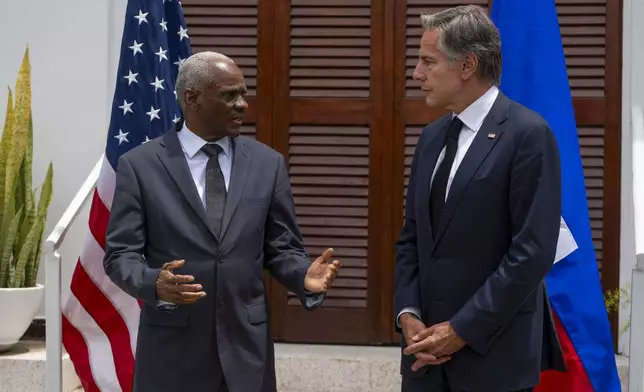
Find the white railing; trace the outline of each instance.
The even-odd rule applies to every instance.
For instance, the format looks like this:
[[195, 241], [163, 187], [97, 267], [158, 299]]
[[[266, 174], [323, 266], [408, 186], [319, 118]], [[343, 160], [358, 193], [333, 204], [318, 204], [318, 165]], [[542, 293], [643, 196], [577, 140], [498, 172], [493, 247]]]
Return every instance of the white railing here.
[[45, 255], [46, 275], [45, 289], [46, 333], [46, 383], [48, 392], [62, 392], [62, 320], [61, 297], [61, 257], [58, 250], [68, 230], [93, 192], [98, 179], [103, 161], [102, 155], [93, 169], [65, 211], [53, 230], [47, 238], [43, 247], [43, 254]]
[[634, 226], [635, 248], [637, 263], [632, 273], [631, 292], [631, 314], [630, 337], [628, 390], [632, 392], [644, 392], [644, 386], [644, 114], [642, 107], [634, 105], [632, 109], [632, 140], [633, 162], [632, 168], [633, 184]]

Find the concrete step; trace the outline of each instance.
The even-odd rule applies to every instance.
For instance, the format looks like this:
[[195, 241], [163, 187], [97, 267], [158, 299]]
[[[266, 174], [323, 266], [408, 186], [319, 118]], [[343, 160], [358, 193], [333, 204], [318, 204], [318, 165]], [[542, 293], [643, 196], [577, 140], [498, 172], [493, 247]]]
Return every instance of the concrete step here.
[[[44, 341], [20, 341], [17, 346], [7, 353], [0, 354], [0, 392], [46, 392], [46, 353]], [[63, 373], [63, 392], [71, 392], [77, 390], [81, 385], [68, 354], [64, 352], [62, 365]]]
[[[378, 347], [284, 344], [275, 344], [278, 392], [400, 392], [399, 357], [399, 349], [395, 347]], [[10, 353], [0, 355], [0, 392], [45, 392], [45, 352], [44, 341], [36, 342], [21, 342], [19, 347]], [[64, 392], [83, 392], [68, 355], [64, 355], [63, 374]], [[617, 362], [623, 386], [622, 390], [626, 392], [626, 380], [628, 369], [627, 357], [617, 356]]]

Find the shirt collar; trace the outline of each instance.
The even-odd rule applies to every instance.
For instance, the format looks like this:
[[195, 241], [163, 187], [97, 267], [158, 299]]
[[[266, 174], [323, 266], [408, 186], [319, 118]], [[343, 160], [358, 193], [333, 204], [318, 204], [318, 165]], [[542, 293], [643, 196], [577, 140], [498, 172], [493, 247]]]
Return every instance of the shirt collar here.
[[486, 117], [489, 113], [498, 95], [499, 91], [498, 87], [493, 85], [490, 89], [464, 110], [464, 111], [457, 115], [459, 118], [468, 128], [476, 133], [480, 129]]
[[[178, 133], [178, 138], [183, 149], [189, 159], [192, 159], [208, 142], [203, 139], [189, 130], [184, 122], [182, 129]], [[215, 142], [221, 146], [225, 155], [230, 157], [230, 151], [231, 145], [229, 137], [224, 137]]]

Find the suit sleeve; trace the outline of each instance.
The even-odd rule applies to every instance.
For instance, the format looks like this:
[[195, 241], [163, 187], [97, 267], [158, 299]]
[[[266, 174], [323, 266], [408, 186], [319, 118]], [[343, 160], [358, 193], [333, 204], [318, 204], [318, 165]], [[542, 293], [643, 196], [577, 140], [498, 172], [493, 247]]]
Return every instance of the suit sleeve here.
[[453, 318], [450, 322], [455, 331], [472, 349], [483, 355], [489, 350], [495, 339], [509, 323], [529, 296], [536, 290], [553, 264], [555, 256], [561, 217], [561, 181], [559, 152], [554, 136], [545, 123], [528, 131], [519, 146], [513, 162], [509, 190], [509, 203], [512, 239], [509, 250], [500, 263], [498, 268], [475, 294]]
[[264, 251], [265, 257], [264, 265], [276, 279], [280, 283], [299, 296], [304, 307], [309, 310], [318, 307], [324, 299], [324, 294], [315, 294], [306, 292], [304, 285], [304, 280], [310, 264], [308, 255], [304, 248], [302, 238], [297, 224], [291, 187], [284, 158], [280, 155], [273, 197], [269, 208], [265, 231]]
[[156, 281], [161, 269], [153, 269], [148, 266], [143, 256], [146, 236], [145, 225], [145, 217], [139, 185], [133, 169], [126, 157], [122, 156], [117, 164], [116, 181], [113, 201], [106, 236], [106, 251], [104, 259], [104, 268], [106, 273], [113, 282], [132, 297], [142, 300], [152, 306], [157, 306]]
[[402, 332], [397, 319], [405, 310], [415, 314], [420, 318], [421, 300], [420, 302], [419, 269], [415, 206], [415, 195], [417, 168], [421, 147], [423, 143], [424, 131], [420, 137], [413, 157], [406, 197], [404, 222], [395, 246], [396, 253], [394, 275], [394, 304], [395, 330], [400, 333]]

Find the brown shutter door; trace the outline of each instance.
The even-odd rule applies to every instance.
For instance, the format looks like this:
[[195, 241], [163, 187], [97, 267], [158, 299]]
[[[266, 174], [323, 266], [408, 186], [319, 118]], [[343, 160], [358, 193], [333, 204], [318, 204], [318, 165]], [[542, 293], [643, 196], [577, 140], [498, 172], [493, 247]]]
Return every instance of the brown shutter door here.
[[604, 118], [598, 118], [596, 111], [605, 112], [605, 108], [606, 24], [606, 0], [587, 0], [582, 2], [570, 0], [557, 0], [557, 7], [560, 26], [571, 90], [576, 113], [580, 148], [585, 179], [592, 234], [598, 266], [601, 272], [603, 265], [603, 244], [604, 156]]
[[302, 309], [298, 299], [277, 285], [272, 285], [274, 293], [272, 297], [274, 329], [281, 340], [338, 343], [372, 343], [378, 339], [377, 323], [379, 304], [378, 281], [383, 278], [375, 269], [382, 263], [382, 257], [375, 249], [380, 246], [378, 220], [383, 211], [379, 211], [378, 136], [382, 129], [377, 112], [380, 87], [375, 81], [380, 76], [381, 60], [381, 40], [373, 39], [380, 35], [382, 9], [372, 6], [371, 0], [276, 0], [275, 19], [276, 70], [275, 81], [274, 145], [287, 157], [295, 201], [297, 218], [303, 235], [305, 247], [313, 260], [330, 246], [343, 265], [335, 284], [328, 293], [323, 306], [312, 313]]

